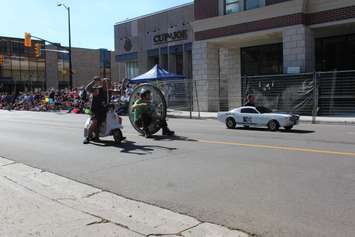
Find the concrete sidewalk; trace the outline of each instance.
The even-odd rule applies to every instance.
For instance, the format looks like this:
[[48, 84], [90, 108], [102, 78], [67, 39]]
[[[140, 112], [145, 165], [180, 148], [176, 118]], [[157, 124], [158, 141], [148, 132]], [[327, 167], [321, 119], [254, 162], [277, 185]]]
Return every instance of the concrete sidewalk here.
[[0, 157], [0, 237], [51, 236], [79, 236], [86, 237], [95, 236], [120, 237], [165, 236], [200, 237], [248, 237], [248, 234], [209, 223], [202, 222], [192, 217], [172, 212], [168, 210], [129, 199], [83, 184], [37, 169], [5, 159]]
[[[319, 124], [329, 124], [348, 125], [355, 125], [355, 117], [317, 117], [316, 119], [316, 123]], [[214, 112], [200, 112], [200, 114], [197, 112], [192, 112], [192, 119], [216, 119], [218, 113]], [[169, 110], [168, 112], [168, 116], [172, 118], [190, 118], [190, 113], [189, 111], [185, 111]], [[300, 121], [306, 123], [312, 123], [312, 116], [301, 116]]]

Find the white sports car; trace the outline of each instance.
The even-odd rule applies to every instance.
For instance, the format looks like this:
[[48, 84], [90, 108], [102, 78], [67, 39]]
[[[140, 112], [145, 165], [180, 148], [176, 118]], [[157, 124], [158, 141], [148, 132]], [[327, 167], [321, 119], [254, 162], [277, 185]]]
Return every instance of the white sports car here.
[[299, 115], [288, 114], [280, 113], [274, 113], [270, 112], [266, 113], [261, 113], [257, 108], [253, 107], [241, 107], [232, 110], [228, 112], [219, 112], [217, 116], [218, 120], [226, 124], [227, 128], [232, 129], [239, 125], [247, 127], [251, 126], [256, 127], [262, 127], [266, 126], [272, 131], [277, 131], [280, 127], [284, 127], [287, 130], [291, 130], [294, 125], [298, 124], [300, 117]]

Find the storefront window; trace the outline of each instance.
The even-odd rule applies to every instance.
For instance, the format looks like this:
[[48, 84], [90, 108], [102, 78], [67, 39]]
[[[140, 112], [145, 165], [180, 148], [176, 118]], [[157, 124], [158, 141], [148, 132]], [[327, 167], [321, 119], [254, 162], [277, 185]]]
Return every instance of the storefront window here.
[[225, 9], [224, 8], [225, 12], [226, 15], [238, 12], [240, 11], [240, 1], [238, 0], [226, 0], [224, 1]]
[[184, 62], [183, 58], [183, 54], [177, 54], [176, 57], [176, 74], [181, 75], [183, 75], [183, 67], [184, 69], [183, 60]]
[[245, 0], [245, 10], [249, 10], [253, 9], [261, 7], [260, 6], [260, 0]]
[[326, 38], [321, 38], [316, 40], [316, 68], [318, 71], [349, 70], [355, 70], [355, 63], [354, 59], [355, 55], [355, 35], [348, 35], [346, 36], [341, 36]]
[[242, 57], [242, 75], [254, 76], [257, 75], [263, 75], [282, 74], [283, 64], [283, 50], [282, 45], [280, 42], [279, 44], [267, 45], [253, 47], [243, 48], [241, 49]]
[[138, 75], [139, 74], [139, 70], [138, 63], [137, 61], [130, 61], [132, 62], [127, 62], [126, 65], [127, 78], [130, 79]]
[[159, 64], [159, 56], [152, 56], [148, 57], [148, 70], [149, 70], [154, 66], [158, 64]]

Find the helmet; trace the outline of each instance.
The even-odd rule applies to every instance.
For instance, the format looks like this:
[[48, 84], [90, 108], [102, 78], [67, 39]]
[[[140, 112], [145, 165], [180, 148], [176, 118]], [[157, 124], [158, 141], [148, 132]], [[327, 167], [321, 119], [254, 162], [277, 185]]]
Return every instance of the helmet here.
[[143, 96], [151, 93], [152, 92], [148, 89], [144, 88], [142, 88], [140, 92], [140, 96], [142, 97]]

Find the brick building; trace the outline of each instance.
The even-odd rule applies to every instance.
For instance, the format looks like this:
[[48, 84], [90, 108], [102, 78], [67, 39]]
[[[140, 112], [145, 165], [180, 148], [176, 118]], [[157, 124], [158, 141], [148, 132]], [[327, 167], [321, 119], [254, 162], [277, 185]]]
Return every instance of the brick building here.
[[[47, 45], [41, 41], [32, 40], [32, 47], [28, 48], [24, 47], [24, 39], [7, 37], [0, 37], [0, 92], [26, 91], [37, 90], [44, 90], [48, 88], [61, 88], [59, 89], [69, 88], [69, 65], [68, 54], [59, 50], [55, 46]], [[111, 77], [111, 52], [105, 49], [94, 49], [72, 48], [73, 76], [73, 86], [77, 87], [85, 85], [96, 75], [104, 77]], [[41, 44], [41, 52], [39, 56], [35, 54], [35, 44]]]
[[[91, 81], [94, 76], [99, 76], [104, 77], [111, 78], [111, 52], [105, 49], [72, 48], [72, 57], [73, 79], [73, 87], [79, 87], [83, 86], [87, 84]], [[47, 88], [67, 88], [69, 85], [69, 63], [68, 54], [64, 53], [47, 51], [46, 54], [46, 58]], [[52, 49], [55, 47], [49, 46], [46, 47]]]

